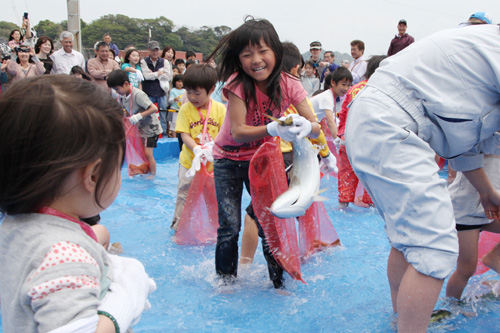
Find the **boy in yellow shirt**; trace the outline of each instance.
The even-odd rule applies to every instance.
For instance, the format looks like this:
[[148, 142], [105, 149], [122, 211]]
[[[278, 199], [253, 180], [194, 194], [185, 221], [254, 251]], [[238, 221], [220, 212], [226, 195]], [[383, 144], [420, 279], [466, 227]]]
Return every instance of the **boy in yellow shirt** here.
[[190, 66], [184, 75], [183, 82], [187, 98], [189, 102], [182, 105], [178, 115], [175, 131], [180, 134], [183, 141], [182, 149], [179, 157], [178, 190], [175, 210], [171, 228], [176, 230], [182, 213], [187, 195], [192, 181], [192, 177], [200, 167], [200, 163], [209, 163], [213, 161], [212, 154], [212, 143], [221, 128], [225, 115], [226, 110], [224, 105], [211, 99], [211, 95], [214, 90], [217, 80], [217, 74], [215, 69], [210, 66], [203, 64], [196, 64]]

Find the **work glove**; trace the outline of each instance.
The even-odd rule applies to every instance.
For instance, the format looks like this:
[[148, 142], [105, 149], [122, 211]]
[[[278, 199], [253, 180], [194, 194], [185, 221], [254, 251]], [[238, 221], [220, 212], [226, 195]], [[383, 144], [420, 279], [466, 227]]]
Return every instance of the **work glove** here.
[[[281, 125], [276, 121], [274, 121], [266, 125], [266, 129], [268, 134], [271, 136], [278, 136], [282, 138], [283, 140], [288, 141], [292, 141], [296, 139], [296, 135], [290, 132], [290, 128], [293, 126], [287, 126]], [[285, 121], [287, 117], [282, 117], [278, 119], [281, 121]]]
[[140, 113], [136, 113], [138, 114], [135, 114], [130, 117], [129, 116], [129, 120], [132, 125], [136, 125], [141, 119], [143, 119], [142, 115]]
[[337, 161], [335, 157], [332, 153], [329, 153], [329, 155], [325, 157], [321, 158], [320, 165], [320, 169], [323, 174], [327, 175], [331, 173], [332, 172], [338, 173], [338, 169], [336, 165]]
[[195, 146], [193, 150], [194, 156], [191, 168], [186, 172], [186, 177], [190, 178], [194, 176], [196, 172], [200, 170], [201, 164], [202, 162], [205, 166], [207, 162], [213, 162], [213, 155], [212, 151], [214, 142], [212, 141], [202, 146], [200, 145]]
[[341, 139], [338, 137], [334, 139], [333, 142], [337, 150], [338, 151], [339, 151]]
[[115, 318], [121, 332], [125, 332], [131, 327], [139, 322], [142, 312], [151, 308], [151, 305], [147, 299], [150, 294], [156, 290], [156, 284], [146, 273], [143, 265], [137, 259], [109, 255], [112, 265], [112, 281], [97, 311], [103, 311], [108, 313]]
[[[266, 128], [269, 135], [274, 136], [280, 136], [283, 140], [288, 141], [300, 140], [310, 134], [312, 130], [312, 124], [308, 120], [301, 116], [297, 114], [292, 114], [287, 117], [292, 117], [293, 124], [289, 126], [280, 125], [278, 122], [272, 122], [267, 124]], [[282, 117], [278, 119], [283, 122], [286, 118], [286, 117]]]
[[136, 78], [140, 81], [144, 81], [144, 77], [141, 71], [140, 70], [136, 70]]
[[311, 133], [312, 131], [312, 125], [310, 121], [303, 117], [297, 114], [292, 114], [290, 115], [293, 119], [293, 124], [289, 130], [291, 133], [296, 135], [296, 139], [299, 140], [305, 137]]

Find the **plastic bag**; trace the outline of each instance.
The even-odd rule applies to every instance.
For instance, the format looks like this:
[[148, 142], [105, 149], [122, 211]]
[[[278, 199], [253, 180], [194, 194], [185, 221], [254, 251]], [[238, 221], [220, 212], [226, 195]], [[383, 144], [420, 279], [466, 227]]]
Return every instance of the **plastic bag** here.
[[138, 128], [134, 125], [131, 124], [128, 118], [124, 117], [123, 119], [126, 136], [126, 149], [125, 153], [128, 172], [129, 176], [134, 176], [138, 174], [145, 174], [149, 172], [149, 163], [146, 157], [144, 147]]
[[298, 218], [299, 222], [299, 243], [300, 255], [302, 259], [320, 250], [324, 247], [327, 247], [340, 245], [340, 241], [337, 233], [333, 226], [331, 221], [322, 202], [314, 202], [306, 212], [306, 214]]
[[181, 216], [175, 237], [175, 242], [180, 245], [197, 245], [207, 243], [213, 243], [217, 240], [218, 217], [218, 209], [213, 174], [207, 171], [207, 165], [202, 164], [200, 169], [195, 175], [192, 181]]
[[488, 232], [489, 231], [481, 231], [480, 236], [478, 250], [478, 261], [474, 275], [479, 275], [486, 272], [490, 269], [484, 265], [481, 261], [482, 257], [492, 249], [500, 240], [500, 234]]
[[269, 208], [277, 197], [288, 189], [283, 159], [281, 151], [279, 138], [275, 138], [270, 142], [264, 143], [256, 152], [252, 158], [249, 169], [250, 189], [253, 208], [257, 218], [263, 229], [272, 253], [276, 261], [293, 279], [303, 281], [301, 274], [299, 252], [295, 222], [294, 218], [280, 219], [274, 216], [270, 213]]

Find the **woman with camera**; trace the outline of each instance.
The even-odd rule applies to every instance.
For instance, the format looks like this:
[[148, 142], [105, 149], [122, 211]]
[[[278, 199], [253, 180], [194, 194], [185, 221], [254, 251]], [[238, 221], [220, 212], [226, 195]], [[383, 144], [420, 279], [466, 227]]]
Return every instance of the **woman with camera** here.
[[30, 77], [38, 75], [41, 75], [45, 73], [45, 69], [44, 65], [36, 55], [33, 49], [29, 47], [25, 46], [20, 46], [15, 49], [17, 56], [16, 61], [12, 60], [7, 60], [7, 70], [12, 76], [12, 83], [18, 80], [26, 77]]

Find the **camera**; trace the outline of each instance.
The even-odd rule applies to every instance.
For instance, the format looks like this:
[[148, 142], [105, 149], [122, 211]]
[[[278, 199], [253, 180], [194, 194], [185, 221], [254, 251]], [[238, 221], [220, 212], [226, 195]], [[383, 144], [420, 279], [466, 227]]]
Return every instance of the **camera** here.
[[3, 61], [12, 59], [12, 51], [10, 47], [9, 47], [7, 43], [2, 43], [1, 45], [0, 43], [1, 59]]
[[24, 12], [24, 19], [28, 19], [28, 12]]

